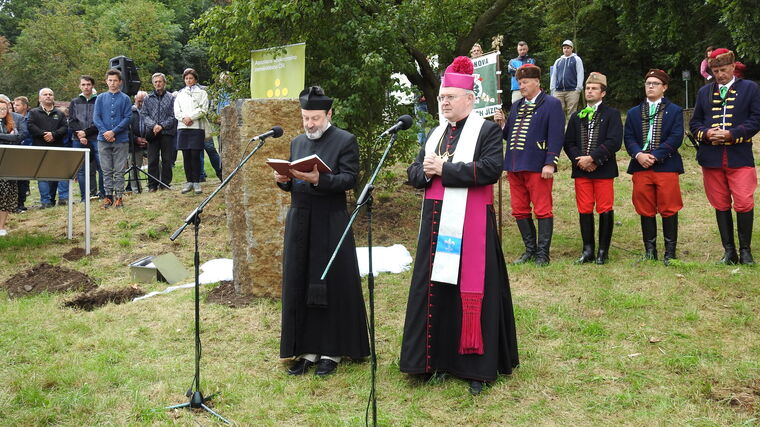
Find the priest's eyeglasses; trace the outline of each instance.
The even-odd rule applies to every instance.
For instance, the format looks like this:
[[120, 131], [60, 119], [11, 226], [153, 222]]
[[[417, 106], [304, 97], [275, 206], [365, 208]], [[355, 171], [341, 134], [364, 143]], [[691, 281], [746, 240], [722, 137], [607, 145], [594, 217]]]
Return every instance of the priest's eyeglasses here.
[[646, 87], [657, 87], [662, 85], [664, 83], [660, 82], [645, 82], [644, 85]]
[[449, 103], [464, 95], [439, 95], [437, 98], [438, 101], [442, 103], [445, 102], [449, 102]]

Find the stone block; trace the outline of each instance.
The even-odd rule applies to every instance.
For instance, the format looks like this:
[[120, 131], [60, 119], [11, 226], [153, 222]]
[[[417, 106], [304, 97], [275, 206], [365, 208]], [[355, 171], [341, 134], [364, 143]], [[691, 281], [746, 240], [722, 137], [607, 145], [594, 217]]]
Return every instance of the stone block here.
[[222, 156], [226, 171], [231, 171], [259, 142], [248, 142], [253, 137], [269, 130], [274, 125], [282, 126], [284, 133], [279, 139], [268, 138], [262, 148], [254, 155], [225, 189], [225, 199], [232, 257], [234, 261], [233, 277], [236, 293], [243, 295], [280, 298], [281, 293], [283, 244], [285, 217], [290, 204], [290, 195], [276, 187], [272, 170], [265, 162], [267, 158], [289, 159], [289, 142], [303, 131], [299, 100], [267, 99], [244, 99], [222, 109], [221, 125]]

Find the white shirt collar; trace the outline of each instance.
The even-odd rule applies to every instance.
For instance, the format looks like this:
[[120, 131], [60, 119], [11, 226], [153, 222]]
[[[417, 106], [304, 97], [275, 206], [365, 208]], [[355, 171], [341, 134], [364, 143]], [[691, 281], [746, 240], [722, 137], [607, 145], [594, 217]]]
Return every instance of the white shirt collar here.
[[648, 99], [647, 100], [649, 106], [653, 105], [657, 105], [661, 103], [662, 99], [663, 98], [661, 98], [656, 101], [653, 102]]
[[601, 100], [594, 104], [587, 105], [591, 107], [596, 111], [603, 101], [604, 100]]
[[720, 85], [719, 83], [719, 89], [723, 87], [727, 87], [730, 88], [735, 82], [736, 78], [734, 76], [727, 84], [723, 85]]

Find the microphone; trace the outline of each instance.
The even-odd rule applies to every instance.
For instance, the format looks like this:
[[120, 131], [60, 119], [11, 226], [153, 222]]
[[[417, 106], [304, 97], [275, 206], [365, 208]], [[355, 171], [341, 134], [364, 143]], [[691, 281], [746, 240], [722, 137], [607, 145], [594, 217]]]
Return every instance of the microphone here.
[[413, 121], [412, 117], [409, 115], [402, 115], [397, 119], [397, 123], [390, 128], [383, 132], [380, 136], [381, 138], [389, 134], [395, 134], [397, 131], [409, 129], [412, 125]]
[[273, 126], [270, 130], [262, 134], [256, 136], [250, 139], [249, 142], [251, 142], [255, 140], [262, 140], [269, 137], [278, 138], [283, 135], [283, 131], [282, 127], [278, 126]]

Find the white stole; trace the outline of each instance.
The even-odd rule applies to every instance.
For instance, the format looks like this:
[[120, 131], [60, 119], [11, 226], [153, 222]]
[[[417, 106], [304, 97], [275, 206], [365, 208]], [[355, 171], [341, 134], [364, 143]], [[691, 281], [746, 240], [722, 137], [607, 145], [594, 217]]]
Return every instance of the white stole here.
[[[467, 201], [468, 188], [445, 187], [444, 190], [435, 256], [431, 276], [432, 281], [457, 285], [459, 276], [462, 238]], [[471, 111], [459, 137], [452, 161], [465, 163], [472, 162], [479, 134], [485, 120], [476, 113]], [[445, 133], [446, 125], [441, 125], [434, 130], [427, 141], [425, 148], [426, 155], [435, 152]]]

